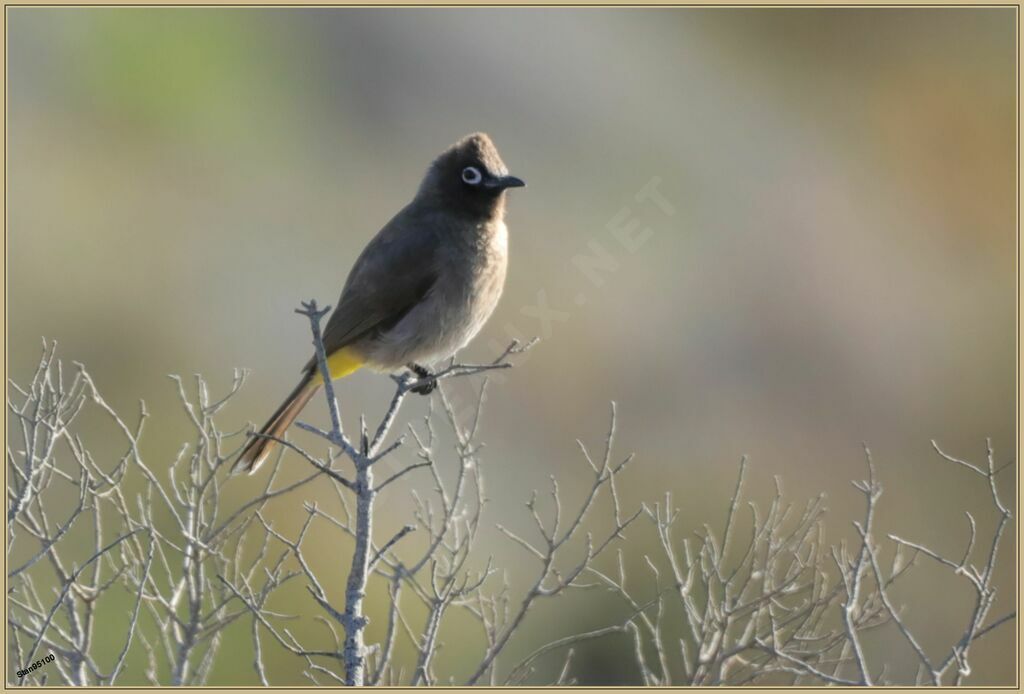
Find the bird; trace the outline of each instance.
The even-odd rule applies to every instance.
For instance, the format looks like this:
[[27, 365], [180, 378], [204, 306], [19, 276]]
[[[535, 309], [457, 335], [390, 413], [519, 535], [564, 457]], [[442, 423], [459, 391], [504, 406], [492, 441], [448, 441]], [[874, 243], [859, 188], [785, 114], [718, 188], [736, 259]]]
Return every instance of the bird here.
[[[370, 240], [350, 270], [337, 303], [324, 328], [322, 339], [331, 380], [340, 379], [364, 368], [391, 374], [408, 368], [426, 383], [415, 390], [428, 394], [434, 385], [427, 364], [449, 358], [471, 341], [495, 310], [504, 287], [508, 261], [508, 231], [504, 220], [508, 189], [526, 186], [524, 180], [510, 174], [490, 136], [479, 131], [463, 137], [443, 151], [431, 162], [413, 199]], [[242, 450], [232, 468], [232, 473], [255, 472], [277, 446], [277, 442], [322, 385], [323, 381], [315, 355], [304, 365], [298, 384]]]

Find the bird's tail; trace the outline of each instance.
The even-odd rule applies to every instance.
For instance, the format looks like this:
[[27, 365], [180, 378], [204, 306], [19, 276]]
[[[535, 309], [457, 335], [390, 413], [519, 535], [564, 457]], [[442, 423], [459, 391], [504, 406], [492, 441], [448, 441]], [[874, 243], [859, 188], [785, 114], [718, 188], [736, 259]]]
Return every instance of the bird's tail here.
[[232, 468], [232, 475], [244, 472], [252, 475], [277, 446], [278, 442], [265, 436], [282, 438], [285, 432], [323, 383], [317, 372], [309, 370], [296, 387], [260, 430], [259, 436], [254, 436], [242, 452]]

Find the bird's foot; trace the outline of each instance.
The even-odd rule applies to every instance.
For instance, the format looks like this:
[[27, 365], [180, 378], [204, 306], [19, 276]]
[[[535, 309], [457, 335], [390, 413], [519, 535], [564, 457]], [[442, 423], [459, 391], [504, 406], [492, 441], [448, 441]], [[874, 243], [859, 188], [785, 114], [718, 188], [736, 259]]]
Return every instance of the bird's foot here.
[[437, 382], [429, 370], [419, 364], [411, 363], [407, 366], [417, 376], [419, 380], [426, 380], [422, 384], [411, 388], [411, 392], [423, 395], [428, 395], [437, 387]]

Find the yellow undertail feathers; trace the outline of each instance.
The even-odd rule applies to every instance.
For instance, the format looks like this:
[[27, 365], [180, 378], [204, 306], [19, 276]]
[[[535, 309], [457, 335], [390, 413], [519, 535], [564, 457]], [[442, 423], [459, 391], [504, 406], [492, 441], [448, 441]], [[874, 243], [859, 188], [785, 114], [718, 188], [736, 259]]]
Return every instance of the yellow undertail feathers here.
[[[280, 439], [305, 406], [321, 387], [323, 382], [318, 366], [315, 362], [313, 370], [305, 375], [303, 379], [261, 429], [259, 435], [255, 435], [247, 445], [232, 468], [232, 474], [243, 472], [253, 473], [279, 444], [273, 439]], [[352, 348], [344, 347], [328, 356], [327, 362], [332, 381], [355, 373], [366, 361]]]
[[[365, 364], [365, 360], [350, 347], [345, 347], [328, 356], [327, 361], [328, 368], [331, 378], [334, 380], [342, 378], [352, 374]], [[314, 362], [314, 370], [312, 383], [318, 386], [323, 384], [318, 364]]]

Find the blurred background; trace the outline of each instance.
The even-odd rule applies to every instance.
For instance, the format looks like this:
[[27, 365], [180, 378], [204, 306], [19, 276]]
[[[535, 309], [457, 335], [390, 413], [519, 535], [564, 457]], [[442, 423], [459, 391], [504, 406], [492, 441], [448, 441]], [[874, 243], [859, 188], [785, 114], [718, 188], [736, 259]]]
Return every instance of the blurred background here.
[[[490, 390], [482, 426], [492, 522], [523, 516], [522, 503], [554, 473], [567, 489], [586, 482], [573, 438], [600, 446], [611, 399], [619, 406], [619, 451], [637, 453], [637, 467], [621, 489], [632, 506], [673, 489], [685, 529], [723, 518], [741, 454], [750, 455], [750, 494], [763, 501], [776, 474], [795, 502], [826, 491], [833, 538], [850, 537], [863, 500], [847, 482], [866, 475], [862, 443], [870, 445], [885, 489], [877, 522], [886, 530], [957, 554], [967, 538], [964, 509], [989, 528], [993, 520], [986, 486], [933, 454], [930, 438], [958, 456], [981, 463], [990, 436], [1000, 463], [1014, 459], [1016, 18], [1013, 8], [849, 9], [200, 9], [10, 8], [8, 17], [7, 206], [8, 364], [16, 383], [29, 380], [44, 337], [58, 340], [62, 358], [84, 362], [111, 404], [129, 416], [143, 398], [152, 414], [142, 450], [155, 469], [170, 463], [188, 429], [167, 375], [201, 373], [223, 391], [235, 366], [253, 370], [247, 386], [220, 420], [230, 430], [264, 419], [293, 385], [310, 349], [306, 321], [291, 311], [305, 298], [331, 304], [362, 245], [412, 196], [429, 160], [457, 138], [480, 129], [492, 135], [511, 171], [530, 183], [509, 196], [510, 272], [503, 302], [464, 360], [491, 359], [513, 337], [542, 337], [538, 346]], [[917, 608], [907, 619], [938, 649], [963, 630], [968, 595], [960, 584], [924, 563], [905, 594]], [[586, 599], [532, 612], [524, 639], [593, 627], [609, 620]], [[975, 657], [974, 685], [1014, 682], [1014, 626], [990, 635]], [[626, 642], [609, 639], [581, 650], [578, 675], [583, 683], [629, 683], [637, 674], [607, 654]], [[358, 374], [339, 386], [344, 411], [379, 416], [392, 387], [382, 375]], [[210, 684], [254, 683], [246, 625]], [[994, 617], [1013, 606], [1016, 574], [1008, 551]], [[270, 668], [279, 680], [301, 684], [298, 659], [280, 652]], [[654, 537], [637, 532], [628, 560], [644, 581], [641, 556]], [[521, 566], [520, 550], [494, 537], [499, 566]], [[905, 650], [896, 633], [880, 635], [872, 648]], [[102, 452], [108, 429], [82, 432]], [[422, 417], [425, 400], [411, 402], [405, 417]], [[1012, 470], [1002, 481], [1008, 499], [1014, 488]]]

